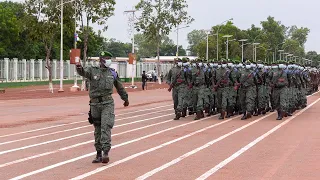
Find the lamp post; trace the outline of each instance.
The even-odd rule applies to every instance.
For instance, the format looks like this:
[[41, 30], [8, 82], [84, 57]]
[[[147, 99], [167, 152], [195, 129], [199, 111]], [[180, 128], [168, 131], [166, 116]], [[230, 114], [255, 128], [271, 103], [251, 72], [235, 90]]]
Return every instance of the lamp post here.
[[282, 60], [281, 55], [283, 54], [281, 53], [285, 51], [283, 50], [278, 50], [279, 53], [280, 51], [280, 60]]
[[253, 43], [253, 50], [254, 54], [253, 52], [253, 59], [255, 63], [256, 61], [256, 46], [260, 44], [261, 43]]
[[177, 32], [177, 45], [176, 56], [178, 59], [179, 53], [179, 43], [178, 45], [179, 39], [179, 30], [184, 28], [188, 28], [190, 26], [187, 26], [179, 28], [179, 25], [176, 30]]
[[232, 21], [234, 19], [232, 18], [230, 19], [229, 19], [225, 21], [220, 24], [218, 29], [216, 33], [217, 37], [217, 61], [219, 58], [219, 32], [222, 24], [223, 24], [228, 21]]
[[208, 62], [208, 49], [209, 51], [208, 45], [209, 39], [209, 35], [211, 31], [212, 30], [204, 30], [207, 36], [206, 37], [206, 59]]
[[63, 2], [63, 0], [61, 0], [59, 5], [60, 7], [61, 15], [60, 26], [61, 24], [60, 30], [61, 28], [60, 47], [60, 90], [59, 88], [58, 92], [64, 92], [63, 87], [63, 66], [64, 68], [63, 63], [63, 12], [64, 6], [62, 5], [73, 2], [76, 0], [71, 0], [67, 2]]
[[[134, 36], [134, 26], [133, 24], [131, 28], [132, 34], [132, 54], [134, 57], [135, 50], [134, 45], [135, 41]], [[134, 62], [132, 62], [132, 83], [130, 87], [132, 88], [136, 88], [136, 86], [134, 84]], [[132, 19], [134, 25], [135, 14], [136, 10], [126, 10], [128, 11], [124, 11], [124, 13], [132, 13]]]
[[244, 42], [248, 41], [248, 39], [242, 39], [238, 41], [242, 42], [242, 46], [241, 44], [242, 48], [242, 63], [244, 60]]
[[226, 48], [227, 46], [226, 54], [226, 58], [228, 61], [228, 50], [229, 38], [233, 36], [234, 35], [225, 35], [222, 37], [227, 38], [227, 44]]

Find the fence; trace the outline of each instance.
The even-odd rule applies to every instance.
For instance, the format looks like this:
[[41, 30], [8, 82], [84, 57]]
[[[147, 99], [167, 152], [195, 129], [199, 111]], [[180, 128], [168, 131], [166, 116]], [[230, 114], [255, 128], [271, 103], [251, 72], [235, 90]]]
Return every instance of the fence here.
[[[0, 82], [8, 82], [31, 81], [47, 81], [49, 76], [48, 70], [46, 68], [46, 61], [41, 59], [36, 60], [34, 59], [29, 60], [23, 59], [21, 60], [4, 58], [6, 59], [0, 59]], [[112, 62], [111, 67], [116, 70], [120, 78], [132, 78], [132, 65], [130, 65], [125, 61], [119, 61], [117, 62]], [[134, 69], [134, 77], [140, 78], [143, 71], [147, 72], [157, 67], [156, 63], [137, 62], [133, 67]], [[69, 60], [63, 62], [63, 79], [67, 80], [74, 79], [76, 74], [79, 79], [80, 77], [75, 71], [75, 65], [71, 64]], [[60, 79], [60, 61], [53, 60], [51, 61], [52, 67], [52, 77], [54, 81]], [[161, 71], [165, 75], [174, 65], [170, 63], [160, 63]], [[94, 61], [86, 62], [86, 66], [98, 66], [100, 62]]]

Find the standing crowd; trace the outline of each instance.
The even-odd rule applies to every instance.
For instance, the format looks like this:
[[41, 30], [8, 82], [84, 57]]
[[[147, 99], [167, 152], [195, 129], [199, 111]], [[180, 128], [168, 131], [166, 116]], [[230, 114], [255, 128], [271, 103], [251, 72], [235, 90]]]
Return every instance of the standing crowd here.
[[205, 117], [205, 112], [208, 116], [220, 114], [220, 120], [236, 115], [243, 115], [241, 119], [245, 120], [255, 116], [263, 115], [269, 112], [277, 111], [278, 116], [276, 120], [281, 120], [285, 117], [290, 116], [297, 110], [307, 107], [307, 95], [317, 91], [320, 79], [320, 71], [314, 67], [308, 67], [292, 62], [280, 61], [269, 64], [261, 61], [255, 62], [246, 61], [246, 62], [223, 60], [219, 61], [198, 59], [191, 61], [187, 58], [175, 59], [174, 66], [169, 72], [165, 80], [169, 86], [168, 92], [172, 92], [172, 96], [174, 104], [175, 116], [174, 120], [178, 120], [182, 117], [186, 117], [188, 112], [189, 115], [197, 114], [193, 120], [198, 120]]

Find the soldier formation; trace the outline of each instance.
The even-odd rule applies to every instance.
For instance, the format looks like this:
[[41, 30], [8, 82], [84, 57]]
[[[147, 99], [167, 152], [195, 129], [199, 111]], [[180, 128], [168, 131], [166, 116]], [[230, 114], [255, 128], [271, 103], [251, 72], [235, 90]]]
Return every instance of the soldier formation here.
[[320, 72], [318, 68], [306, 66], [293, 62], [279, 61], [272, 63], [265, 63], [261, 61], [253, 62], [247, 61], [243, 63], [239, 61], [223, 60], [219, 61], [198, 59], [191, 61], [187, 58], [182, 59], [174, 59], [175, 66], [169, 71], [166, 82], [171, 86], [167, 91], [172, 92], [172, 96], [174, 104], [175, 116], [174, 120], [178, 120], [182, 117], [186, 117], [188, 112], [189, 116], [196, 114], [194, 120], [198, 120], [205, 117], [205, 113], [209, 116], [220, 113], [220, 120], [231, 117], [235, 115], [243, 115], [241, 119], [245, 120], [255, 116], [264, 115], [268, 112], [272, 112], [277, 111], [278, 115], [277, 120], [281, 120], [285, 117], [290, 116], [297, 110], [307, 107], [307, 95], [317, 92], [320, 78]]

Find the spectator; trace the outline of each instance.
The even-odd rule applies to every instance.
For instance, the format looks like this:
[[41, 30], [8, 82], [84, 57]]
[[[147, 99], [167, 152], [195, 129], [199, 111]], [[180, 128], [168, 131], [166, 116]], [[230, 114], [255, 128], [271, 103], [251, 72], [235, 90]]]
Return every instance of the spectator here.
[[147, 79], [147, 77], [145, 73], [145, 71], [143, 71], [142, 78], [142, 88], [144, 91]]

